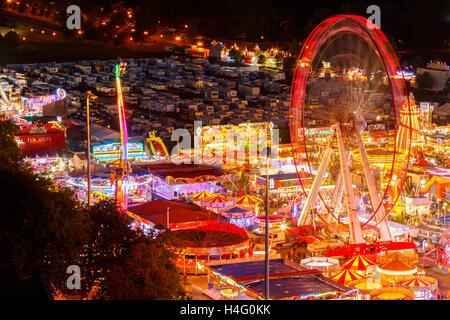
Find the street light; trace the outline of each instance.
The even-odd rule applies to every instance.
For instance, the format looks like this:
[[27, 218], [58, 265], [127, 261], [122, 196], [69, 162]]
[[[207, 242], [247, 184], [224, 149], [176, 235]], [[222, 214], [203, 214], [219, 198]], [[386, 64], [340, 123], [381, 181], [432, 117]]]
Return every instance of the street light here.
[[269, 266], [269, 175], [268, 171], [269, 165], [269, 160], [271, 153], [271, 147], [267, 147], [263, 149], [263, 154], [265, 150], [266, 158], [266, 190], [265, 205], [266, 209], [265, 222], [265, 299], [268, 300], [269, 298], [269, 277], [270, 273]]
[[91, 205], [91, 178], [90, 159], [90, 110], [89, 99], [91, 98], [96, 100], [97, 96], [93, 95], [89, 90], [86, 96], [87, 122], [87, 144], [88, 154], [87, 161], [88, 181], [88, 207], [92, 206]]

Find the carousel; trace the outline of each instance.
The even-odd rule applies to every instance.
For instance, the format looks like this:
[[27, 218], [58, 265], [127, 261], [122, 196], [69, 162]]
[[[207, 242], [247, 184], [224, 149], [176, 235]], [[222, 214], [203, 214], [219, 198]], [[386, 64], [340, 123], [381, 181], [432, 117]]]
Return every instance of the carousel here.
[[207, 191], [201, 191], [201, 192], [188, 196], [194, 201], [200, 201], [206, 198], [210, 198], [218, 195], [215, 194]]
[[376, 270], [380, 275], [380, 279], [385, 280], [393, 284], [398, 281], [404, 279], [417, 273], [417, 267], [404, 262], [398, 259], [388, 262], [388, 263], [377, 266]]
[[259, 198], [252, 196], [248, 195], [244, 195], [237, 198], [236, 203], [238, 205], [249, 207], [253, 207], [259, 204], [263, 203], [263, 200]]
[[249, 195], [241, 195], [243, 196], [239, 196], [236, 200], [236, 205], [238, 205], [242, 207], [250, 210], [253, 211], [253, 212], [256, 217], [259, 213], [259, 204], [263, 203], [263, 200], [259, 198]]
[[376, 264], [371, 260], [363, 256], [359, 255], [357, 255], [342, 264], [342, 268], [348, 269], [354, 271], [356, 271], [364, 275], [364, 276], [368, 276], [374, 273]]
[[204, 207], [208, 210], [218, 213], [221, 209], [225, 209], [234, 205], [236, 202], [234, 198], [229, 196], [219, 195], [215, 195], [210, 197], [204, 198], [200, 201], [200, 205]]
[[437, 294], [438, 283], [436, 279], [431, 277], [423, 276], [414, 276], [397, 282], [397, 286], [411, 290], [414, 294], [414, 300], [436, 300]]
[[372, 290], [370, 293], [371, 300], [413, 300], [414, 298], [414, 293], [410, 290], [404, 288], [394, 287], [384, 287], [386, 288], [375, 289], [377, 290]]
[[418, 256], [414, 251], [408, 252], [407, 252], [396, 251], [391, 253], [378, 255], [376, 259], [378, 264], [386, 264], [393, 261], [397, 260], [401, 260], [400, 261], [408, 264], [413, 265], [418, 261]]
[[347, 286], [352, 287], [358, 290], [357, 296], [357, 300], [369, 300], [371, 299], [371, 295], [370, 295], [373, 290], [376, 290], [390, 286], [390, 283], [384, 280], [376, 279], [372, 278], [368, 278], [366, 279], [362, 279], [351, 281], [347, 283]]
[[252, 254], [249, 244], [249, 237], [246, 230], [233, 224], [223, 222], [218, 223], [213, 223], [206, 226], [193, 229], [182, 229], [173, 231], [173, 247], [178, 256], [176, 264], [182, 274], [201, 274], [205, 273], [201, 265], [214, 261], [226, 259], [242, 258]]
[[238, 205], [234, 205], [218, 213], [229, 219], [229, 222], [234, 224], [240, 227], [248, 228], [251, 227], [254, 223], [254, 213], [250, 210]]

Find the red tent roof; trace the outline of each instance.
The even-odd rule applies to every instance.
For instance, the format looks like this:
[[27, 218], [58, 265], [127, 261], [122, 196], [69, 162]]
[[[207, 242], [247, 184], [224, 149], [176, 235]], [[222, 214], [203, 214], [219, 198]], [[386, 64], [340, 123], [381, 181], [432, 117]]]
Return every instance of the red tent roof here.
[[167, 224], [167, 208], [169, 208], [169, 220], [170, 224], [192, 222], [201, 221], [216, 220], [221, 219], [221, 216], [206, 210], [201, 207], [194, 204], [160, 199], [159, 199], [134, 206], [129, 206], [128, 211], [143, 218], [155, 224]]

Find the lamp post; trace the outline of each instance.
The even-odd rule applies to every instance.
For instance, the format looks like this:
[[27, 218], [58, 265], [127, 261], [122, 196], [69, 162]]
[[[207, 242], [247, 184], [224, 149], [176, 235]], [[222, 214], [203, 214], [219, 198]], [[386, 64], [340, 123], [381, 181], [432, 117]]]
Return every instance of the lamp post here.
[[269, 277], [270, 273], [269, 266], [269, 175], [268, 171], [269, 165], [269, 159], [271, 151], [269, 147], [266, 148], [266, 190], [265, 205], [266, 209], [265, 220], [265, 299], [268, 300], [269, 298]]
[[440, 215], [439, 216], [440, 211], [439, 213], [440, 209], [440, 205], [441, 199], [439, 198], [436, 199], [437, 203], [437, 210], [436, 214], [438, 218]]
[[89, 91], [88, 92], [86, 96], [86, 102], [87, 122], [87, 147], [88, 151], [87, 164], [87, 168], [88, 174], [87, 172], [88, 178], [87, 176], [88, 190], [88, 207], [91, 207], [91, 175], [90, 160], [91, 154], [90, 149], [90, 106], [89, 102], [90, 98], [94, 99], [98, 98]]

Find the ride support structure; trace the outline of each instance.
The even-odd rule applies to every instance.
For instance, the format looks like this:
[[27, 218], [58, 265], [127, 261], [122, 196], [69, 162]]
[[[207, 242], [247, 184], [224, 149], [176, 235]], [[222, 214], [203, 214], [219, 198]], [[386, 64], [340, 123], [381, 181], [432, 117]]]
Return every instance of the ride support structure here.
[[388, 224], [386, 217], [385, 209], [381, 202], [381, 200], [376, 188], [375, 184], [375, 180], [372, 169], [370, 166], [368, 157], [366, 152], [361, 134], [362, 128], [355, 123], [354, 130], [355, 135], [359, 151], [361, 156], [364, 175], [366, 179], [368, 189], [371, 202], [375, 212], [375, 220], [378, 225], [378, 228], [380, 232], [380, 241], [392, 241], [392, 236]]
[[116, 188], [115, 197], [118, 209], [122, 213], [126, 213], [128, 204], [128, 189], [127, 191], [128, 174], [130, 170], [127, 155], [128, 133], [127, 128], [125, 106], [124, 108], [121, 80], [121, 76], [125, 73], [126, 67], [126, 63], [119, 60], [115, 67], [115, 74], [117, 97], [117, 102], [119, 121], [121, 141], [121, 153], [118, 167], [116, 168], [116, 172], [114, 176]]
[[450, 227], [448, 227], [444, 234], [441, 238], [436, 246], [423, 255], [423, 265], [426, 266], [427, 261], [432, 263], [441, 271], [448, 273], [450, 273]]

